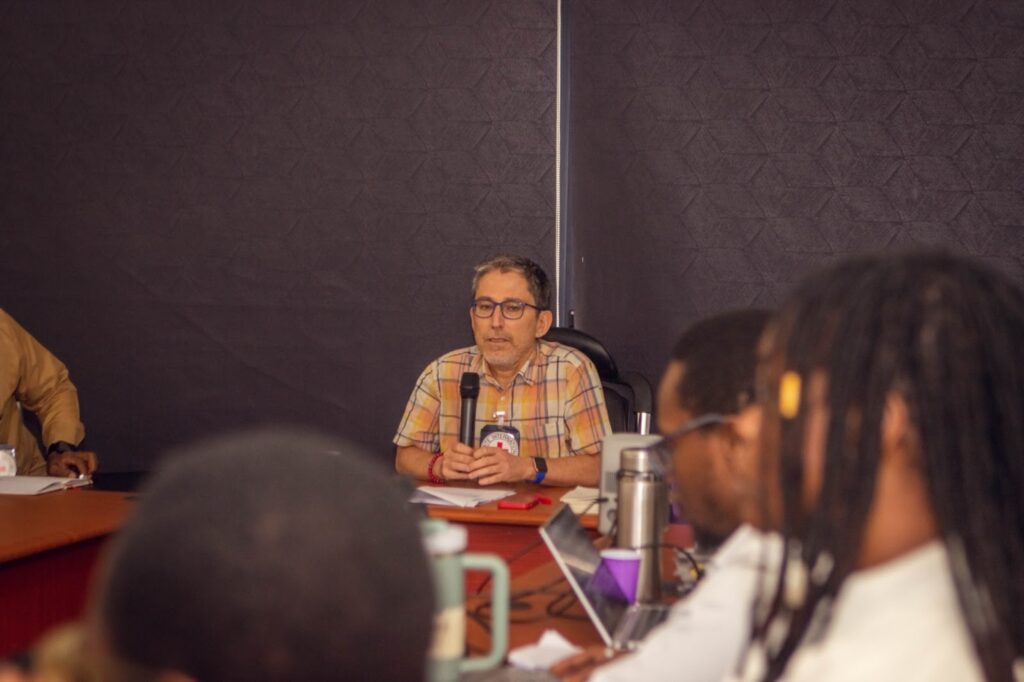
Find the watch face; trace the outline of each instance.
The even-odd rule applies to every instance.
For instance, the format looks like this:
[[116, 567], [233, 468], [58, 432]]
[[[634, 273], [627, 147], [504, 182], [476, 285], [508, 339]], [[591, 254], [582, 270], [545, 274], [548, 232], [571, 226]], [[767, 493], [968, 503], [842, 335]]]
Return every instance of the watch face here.
[[541, 472], [547, 472], [548, 468], [547, 463], [545, 458], [539, 457], [535, 457], [534, 461], [538, 471]]

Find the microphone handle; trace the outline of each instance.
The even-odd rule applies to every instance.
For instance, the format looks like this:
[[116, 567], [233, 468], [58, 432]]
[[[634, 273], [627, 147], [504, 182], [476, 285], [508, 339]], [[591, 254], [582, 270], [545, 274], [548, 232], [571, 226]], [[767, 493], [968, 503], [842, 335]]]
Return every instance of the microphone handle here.
[[460, 436], [458, 441], [470, 447], [475, 447], [475, 428], [476, 398], [463, 398], [461, 402]]

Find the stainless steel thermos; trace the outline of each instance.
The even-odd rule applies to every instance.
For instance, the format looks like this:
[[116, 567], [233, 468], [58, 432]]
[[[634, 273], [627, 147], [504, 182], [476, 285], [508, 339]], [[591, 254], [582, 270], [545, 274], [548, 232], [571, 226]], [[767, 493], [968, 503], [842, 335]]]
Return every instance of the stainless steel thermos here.
[[641, 562], [637, 588], [637, 601], [641, 603], [659, 602], [661, 598], [661, 578], [660, 547], [669, 516], [668, 489], [664, 475], [658, 464], [655, 453], [645, 448], [635, 448], [622, 450], [620, 469], [618, 475], [618, 504], [616, 546], [641, 550]]

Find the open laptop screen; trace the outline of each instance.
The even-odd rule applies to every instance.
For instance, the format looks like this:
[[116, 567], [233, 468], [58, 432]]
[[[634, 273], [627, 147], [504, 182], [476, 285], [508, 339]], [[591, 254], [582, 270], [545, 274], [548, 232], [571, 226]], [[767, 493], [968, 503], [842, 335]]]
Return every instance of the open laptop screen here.
[[612, 634], [629, 605], [613, 581], [602, 578], [598, 571], [601, 561], [599, 552], [571, 509], [565, 504], [540, 528], [541, 535], [607, 646], [612, 646]]

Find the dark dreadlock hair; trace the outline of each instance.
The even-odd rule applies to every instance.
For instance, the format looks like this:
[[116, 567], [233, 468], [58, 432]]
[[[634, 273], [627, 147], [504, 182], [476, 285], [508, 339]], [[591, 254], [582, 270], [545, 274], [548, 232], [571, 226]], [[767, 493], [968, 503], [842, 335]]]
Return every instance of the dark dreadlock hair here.
[[[887, 395], [895, 392], [905, 401], [920, 449], [920, 464], [941, 539], [945, 543], [961, 609], [985, 675], [990, 682], [1011, 680], [1015, 656], [1024, 651], [1024, 406], [1024, 294], [1007, 279], [963, 258], [933, 252], [854, 258], [803, 281], [768, 333], [768, 350], [759, 369], [759, 382], [765, 390], [764, 463], [767, 485], [778, 485], [787, 549], [775, 594], [763, 595], [755, 614], [753, 636], [767, 654], [767, 680], [780, 678], [799, 643], [822, 636], [841, 584], [854, 570], [874, 492], [881, 453], [881, 428]], [[809, 378], [817, 371], [827, 376], [828, 423], [820, 493], [811, 510], [803, 502], [803, 456], [806, 410], [788, 414], [779, 388], [794, 372], [800, 379], [800, 406], [807, 405]], [[802, 568], [806, 586], [800, 598], [786, 597], [794, 566]]]

